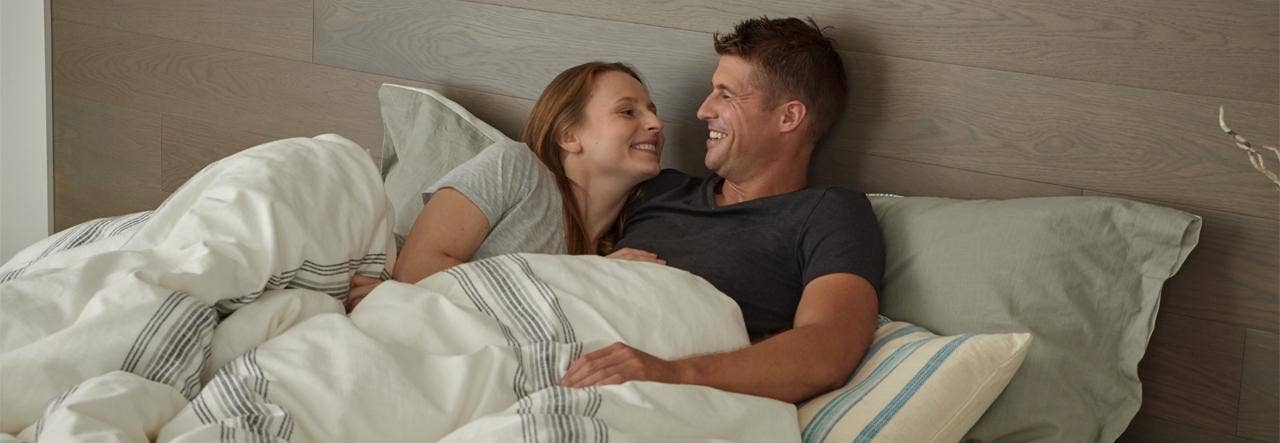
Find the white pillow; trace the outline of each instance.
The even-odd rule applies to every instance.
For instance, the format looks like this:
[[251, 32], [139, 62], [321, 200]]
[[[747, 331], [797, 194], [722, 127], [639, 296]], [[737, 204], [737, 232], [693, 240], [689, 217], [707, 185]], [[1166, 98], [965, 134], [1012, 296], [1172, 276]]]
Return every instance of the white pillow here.
[[406, 235], [424, 204], [421, 192], [451, 170], [496, 141], [510, 139], [502, 133], [473, 115], [460, 105], [432, 90], [384, 83], [378, 91], [384, 130], [382, 161], [382, 170], [386, 191], [395, 211], [395, 233], [401, 236]]
[[1029, 333], [965, 334], [954, 336], [938, 336], [922, 328], [903, 322], [895, 322], [880, 316], [874, 341], [848, 384], [841, 388], [810, 400], [798, 409], [803, 442], [895, 441], [912, 442], [958, 442], [1001, 392], [1022, 363], [1031, 342]]

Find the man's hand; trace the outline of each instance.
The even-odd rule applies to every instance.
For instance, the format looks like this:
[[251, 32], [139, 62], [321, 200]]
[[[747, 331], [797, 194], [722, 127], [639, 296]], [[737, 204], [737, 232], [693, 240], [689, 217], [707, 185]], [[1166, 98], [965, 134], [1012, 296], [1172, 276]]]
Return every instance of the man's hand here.
[[565, 387], [576, 388], [614, 384], [619, 384], [629, 381], [651, 381], [667, 383], [680, 383], [682, 378], [679, 365], [650, 355], [619, 342], [585, 355], [571, 363], [561, 383]]
[[630, 248], [622, 248], [608, 255], [607, 258], [647, 262], [665, 265], [666, 261], [659, 258], [654, 253], [646, 251]]
[[874, 337], [875, 318], [878, 307], [875, 288], [865, 279], [849, 273], [835, 273], [816, 278], [806, 285], [795, 316], [794, 327], [748, 347], [726, 352], [689, 357], [667, 362], [619, 343], [582, 357], [571, 364], [561, 384], [567, 387], [580, 387], [640, 380], [707, 386], [727, 391], [771, 398], [790, 403], [798, 402], [842, 386], [856, 367]]
[[377, 279], [363, 276], [356, 273], [351, 280], [351, 288], [349, 292], [346, 304], [346, 309], [349, 314], [362, 300], [366, 296], [384, 281]]

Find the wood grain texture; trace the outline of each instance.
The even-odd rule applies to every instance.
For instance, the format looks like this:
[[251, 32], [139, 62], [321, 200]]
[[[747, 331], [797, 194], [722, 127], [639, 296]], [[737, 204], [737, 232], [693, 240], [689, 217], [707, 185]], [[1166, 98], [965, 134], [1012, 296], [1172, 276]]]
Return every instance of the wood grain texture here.
[[167, 193], [173, 192], [197, 172], [209, 164], [230, 155], [277, 138], [272, 136], [248, 132], [229, 130], [218, 124], [180, 116], [161, 115], [161, 173], [162, 190]]
[[1025, 197], [1062, 196], [1081, 196], [1081, 190], [1055, 185], [1005, 177], [857, 153], [844, 152], [839, 155], [820, 150], [815, 155], [810, 171], [811, 185], [839, 185], [864, 192], [896, 194], [906, 196], [926, 196], [971, 199], [1001, 199]]
[[53, 128], [54, 222], [55, 232], [93, 218], [119, 215], [154, 208], [167, 196], [160, 187], [160, 118], [155, 113], [132, 110], [72, 97], [53, 96]]
[[1244, 329], [1228, 325], [1170, 313], [1161, 313], [1145, 356], [1139, 365], [1139, 376], [1143, 384], [1143, 403], [1141, 411], [1151, 416], [1223, 434], [1235, 435], [1244, 344]]
[[[1216, 127], [1216, 106], [1226, 104], [1235, 129], [1258, 140], [1276, 140], [1280, 106], [1229, 100], [875, 55], [844, 53], [852, 69], [853, 95], [848, 113], [824, 145], [836, 151], [861, 151], [874, 155], [1076, 188], [1113, 192], [1269, 218], [1280, 218], [1280, 202], [1273, 188]], [[456, 82], [467, 88], [532, 98], [556, 71], [596, 57], [633, 62], [646, 77], [667, 122], [693, 122], [715, 60], [706, 34], [503, 7], [441, 0], [422, 6], [410, 1], [323, 0], [318, 6], [316, 61], [427, 81]], [[690, 132], [669, 131], [670, 151], [691, 158], [684, 150], [700, 150], [704, 132], [694, 123]], [[644, 35], [644, 45], [636, 45], [637, 35]]]
[[[1196, 0], [1137, 0], [1121, 2], [1082, 0], [973, 0], [962, 2], [906, 1], [728, 0], [713, 2], [693, 0], [665, 0], [641, 2], [621, 0], [584, 1], [568, 0], [474, 0], [478, 2], [704, 32], [731, 31], [736, 22], [751, 17], [811, 16], [821, 25], [834, 27], [833, 36], [844, 50], [1073, 79], [1271, 103], [1280, 99], [1280, 3], [1266, 0], [1226, 0], [1207, 2]], [[699, 47], [709, 47], [709, 37]]]
[[1280, 338], [1277, 334], [1249, 329], [1246, 333], [1244, 365], [1238, 427], [1238, 435], [1260, 441], [1269, 442], [1280, 441]]
[[1203, 429], [1173, 422], [1150, 416], [1144, 412], [1139, 412], [1125, 432], [1118, 438], [1117, 442], [1124, 443], [1245, 443], [1247, 440], [1228, 434]]
[[52, 19], [71, 21], [185, 41], [305, 61], [311, 61], [312, 39], [312, 0], [51, 0]]
[[[1146, 202], [1169, 207], [1201, 216], [1203, 220], [1199, 242], [1178, 273], [1167, 281], [1162, 292], [1161, 312], [1178, 314], [1273, 332], [1280, 329], [1280, 284], [1275, 274], [1280, 267], [1280, 221], [1154, 201]], [[1086, 191], [1084, 195], [1098, 195], [1134, 199], [1127, 196]]]
[[315, 62], [534, 100], [553, 77], [566, 68], [591, 60], [622, 61], [633, 64], [645, 79], [667, 127], [667, 158], [683, 160], [665, 165], [700, 171], [706, 128], [695, 119], [696, 109], [706, 94], [716, 59], [705, 34], [493, 6], [442, 0], [318, 0], [317, 6]]
[[279, 138], [338, 133], [369, 149], [380, 150], [382, 131], [376, 89], [385, 82], [437, 89], [504, 131], [516, 132], [532, 102], [527, 100], [289, 60], [62, 21], [53, 22], [53, 88], [59, 94], [77, 96], [126, 107], [214, 122], [230, 131], [255, 133]]
[[877, 56], [863, 56], [854, 71], [851, 107], [825, 143], [832, 149], [862, 151], [881, 156], [1065, 186], [1121, 194], [1274, 219], [1280, 217], [1280, 201], [1273, 185], [1253, 169], [1244, 155], [1217, 127], [1217, 107], [1225, 103], [1233, 128], [1258, 140], [1275, 140], [1278, 136], [1279, 106], [1076, 81]]

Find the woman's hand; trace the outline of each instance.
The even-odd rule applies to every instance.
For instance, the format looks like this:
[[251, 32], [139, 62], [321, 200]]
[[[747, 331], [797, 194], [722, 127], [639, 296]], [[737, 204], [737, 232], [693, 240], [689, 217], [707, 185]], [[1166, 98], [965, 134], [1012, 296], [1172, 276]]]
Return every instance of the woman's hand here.
[[384, 281], [377, 279], [363, 276], [356, 273], [351, 280], [351, 288], [348, 295], [346, 305], [346, 309], [349, 314], [360, 301]]
[[665, 265], [666, 261], [658, 258], [656, 254], [646, 251], [630, 248], [622, 248], [606, 256], [607, 258], [645, 262], [649, 262], [658, 264]]

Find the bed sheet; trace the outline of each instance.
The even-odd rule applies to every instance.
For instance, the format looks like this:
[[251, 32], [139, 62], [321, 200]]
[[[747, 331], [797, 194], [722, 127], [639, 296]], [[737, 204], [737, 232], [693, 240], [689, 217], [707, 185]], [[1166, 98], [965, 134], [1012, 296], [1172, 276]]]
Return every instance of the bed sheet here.
[[794, 405], [705, 387], [640, 383], [585, 389], [559, 388], [558, 379], [576, 357], [619, 340], [665, 359], [747, 346], [738, 306], [701, 279], [673, 268], [593, 257], [510, 255], [460, 266], [413, 285], [390, 282], [379, 287], [348, 318], [340, 307], [352, 273], [387, 276], [395, 255], [390, 212], [376, 169], [362, 148], [336, 135], [280, 140], [243, 151], [203, 170], [154, 211], [87, 223], [33, 245], [0, 268], [0, 407], [0, 439], [47, 440], [84, 439], [186, 441], [415, 441], [441, 439], [463, 441], [798, 441]]

